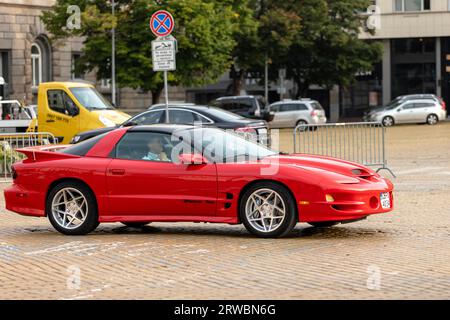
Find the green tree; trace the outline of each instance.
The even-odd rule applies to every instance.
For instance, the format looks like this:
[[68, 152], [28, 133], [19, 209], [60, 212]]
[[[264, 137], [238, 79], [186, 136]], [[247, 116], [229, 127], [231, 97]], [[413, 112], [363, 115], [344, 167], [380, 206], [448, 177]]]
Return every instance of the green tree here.
[[153, 101], [158, 101], [163, 87], [162, 73], [156, 73], [152, 71], [151, 42], [154, 38], [149, 28], [149, 20], [153, 12], [162, 9], [168, 10], [173, 14], [175, 21], [174, 37], [178, 40], [177, 71], [169, 74], [169, 81], [171, 85], [198, 86], [213, 82], [231, 67], [230, 52], [235, 48], [233, 19], [235, 14], [230, 5], [199, 0], [163, 0], [159, 1], [137, 0], [116, 0], [116, 14], [113, 20], [111, 13], [111, 2], [103, 0], [78, 0], [77, 4], [81, 10], [81, 28], [70, 30], [65, 27], [69, 15], [66, 10], [73, 0], [58, 0], [51, 10], [43, 13], [42, 20], [47, 28], [52, 34], [52, 41], [73, 36], [80, 36], [84, 38], [83, 55], [75, 67], [77, 72], [95, 71], [98, 79], [110, 77], [111, 37], [110, 29], [114, 26], [116, 30], [116, 68], [117, 82], [120, 87], [128, 87], [152, 92]]
[[227, 3], [232, 5], [233, 10], [237, 13], [237, 18], [234, 22], [235, 30], [234, 37], [237, 44], [232, 54], [234, 63], [231, 69], [231, 75], [233, 79], [233, 88], [234, 94], [238, 95], [242, 88], [244, 81], [246, 75], [250, 73], [257, 77], [261, 74], [266, 60], [270, 59], [274, 60], [286, 53], [300, 28], [300, 18], [298, 14], [292, 11], [284, 5], [284, 1], [264, 0], [228, 0]]
[[380, 43], [361, 40], [358, 36], [366, 20], [359, 12], [364, 12], [372, 2], [368, 0], [288, 0], [284, 2], [293, 12], [297, 12], [301, 16], [302, 28], [298, 30], [294, 40], [286, 55], [275, 61], [274, 68], [285, 67], [288, 72], [288, 77], [292, 78], [297, 85], [297, 97], [304, 96], [312, 83], [330, 88], [333, 84], [338, 84], [344, 87], [351, 85], [355, 81], [355, 76], [358, 72], [372, 70], [373, 64], [381, 59], [382, 49]]

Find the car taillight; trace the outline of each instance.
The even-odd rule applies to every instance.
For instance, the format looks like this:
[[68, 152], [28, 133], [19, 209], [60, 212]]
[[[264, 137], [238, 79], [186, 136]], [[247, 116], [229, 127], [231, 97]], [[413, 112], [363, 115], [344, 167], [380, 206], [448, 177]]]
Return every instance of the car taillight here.
[[249, 127], [243, 127], [234, 129], [236, 131], [234, 132], [243, 133], [252, 133], [256, 134], [257, 133], [255, 128]]
[[313, 117], [318, 115], [318, 112], [315, 110], [314, 109], [311, 113], [311, 117], [312, 115]]
[[446, 111], [444, 110], [446, 110], [446, 105], [445, 101], [442, 100], [441, 105], [442, 110]]

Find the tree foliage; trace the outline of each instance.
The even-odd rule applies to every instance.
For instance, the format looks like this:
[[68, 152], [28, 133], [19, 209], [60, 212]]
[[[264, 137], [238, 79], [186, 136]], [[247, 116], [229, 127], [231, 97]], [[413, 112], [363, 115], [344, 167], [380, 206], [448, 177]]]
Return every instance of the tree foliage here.
[[337, 84], [347, 86], [352, 84], [358, 72], [371, 70], [373, 65], [381, 56], [381, 48], [379, 43], [360, 40], [358, 36], [365, 19], [357, 13], [365, 11], [370, 4], [370, 0], [168, 0], [151, 1], [147, 0], [117, 0], [117, 15], [112, 19], [110, 0], [77, 0], [82, 13], [81, 29], [67, 30], [65, 26], [68, 17], [67, 8], [73, 0], [58, 0], [53, 8], [43, 14], [42, 19], [55, 39], [77, 36], [84, 37], [83, 55], [76, 67], [78, 72], [97, 71], [97, 78], [110, 78], [111, 35], [110, 30], [114, 25], [117, 30], [117, 80], [120, 86], [136, 88], [152, 92], [156, 99], [163, 88], [162, 74], [152, 72], [151, 43], [154, 38], [149, 29], [149, 19], [152, 13], [160, 9], [166, 9], [173, 13], [176, 23], [174, 34], [178, 41], [177, 71], [170, 74], [169, 80], [172, 85], [199, 86], [213, 82], [229, 69], [233, 79], [235, 94], [239, 94], [248, 73], [261, 78], [266, 60], [271, 60], [271, 77], [275, 80], [278, 68], [286, 68], [288, 77], [294, 80], [298, 89], [297, 96], [305, 95], [311, 83], [327, 87]]
[[96, 71], [97, 78], [110, 78], [111, 70], [110, 62], [111, 52], [111, 27], [116, 27], [116, 49], [117, 81], [120, 86], [151, 91], [157, 100], [163, 87], [162, 73], [152, 71], [151, 42], [154, 38], [149, 28], [149, 20], [153, 12], [162, 9], [170, 10], [176, 23], [173, 35], [178, 40], [177, 71], [169, 74], [169, 81], [172, 85], [197, 86], [213, 82], [230, 68], [231, 62], [230, 53], [235, 46], [233, 18], [234, 13], [230, 6], [201, 0], [165, 0], [160, 2], [141, 0], [116, 0], [116, 13], [113, 20], [110, 1], [100, 0], [79, 0], [77, 4], [81, 10], [81, 28], [70, 30], [65, 27], [68, 17], [67, 8], [74, 1], [68, 0], [58, 0], [52, 9], [43, 13], [42, 20], [55, 40], [72, 36], [80, 36], [84, 38], [83, 54], [76, 66], [76, 72]]

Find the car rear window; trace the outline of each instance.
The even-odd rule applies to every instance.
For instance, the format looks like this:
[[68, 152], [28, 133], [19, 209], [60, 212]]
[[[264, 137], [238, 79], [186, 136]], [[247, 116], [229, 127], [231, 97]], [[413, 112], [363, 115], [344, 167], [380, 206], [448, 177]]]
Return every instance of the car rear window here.
[[315, 102], [311, 103], [311, 104], [313, 108], [313, 109], [318, 110], [323, 110], [323, 107], [319, 104], [321, 103]]
[[107, 132], [103, 134], [99, 135], [82, 142], [69, 147], [64, 149], [60, 151], [62, 153], [76, 155], [81, 156], [85, 156], [93, 146], [106, 136]]

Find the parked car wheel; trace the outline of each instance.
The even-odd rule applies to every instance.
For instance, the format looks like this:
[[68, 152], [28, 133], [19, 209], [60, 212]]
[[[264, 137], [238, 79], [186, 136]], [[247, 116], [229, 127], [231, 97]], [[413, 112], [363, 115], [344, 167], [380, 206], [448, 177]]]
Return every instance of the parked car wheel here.
[[383, 126], [388, 127], [393, 126], [395, 123], [394, 119], [390, 116], [387, 116], [383, 118], [382, 121]]
[[124, 225], [128, 227], [135, 228], [141, 228], [149, 224], [151, 222], [120, 222]]
[[307, 223], [314, 227], [319, 228], [326, 228], [334, 226], [338, 224], [340, 222], [330, 221], [323, 221], [321, 222], [311, 222]]
[[270, 182], [262, 182], [254, 185], [245, 192], [242, 197], [240, 203], [240, 217], [246, 228], [249, 232], [260, 237], [270, 238], [275, 237], [282, 237], [288, 234], [294, 227], [297, 222], [297, 215], [295, 206], [295, 202], [287, 189], [279, 184]]
[[80, 182], [72, 181], [67, 181], [58, 184], [49, 193], [46, 204], [46, 213], [51, 223], [56, 230], [67, 235], [84, 235], [96, 229], [99, 224], [97, 207], [95, 197], [89, 188]]
[[439, 120], [437, 116], [438, 115], [432, 114], [431, 114], [427, 116], [426, 123], [429, 125], [433, 125], [437, 124]]
[[[299, 131], [303, 132], [308, 130], [308, 127], [305, 125], [309, 125], [308, 124], [307, 121], [303, 120], [299, 120], [298, 122], [297, 120], [296, 127], [301, 126], [300, 128], [299, 127]], [[304, 125], [306, 126], [302, 126], [300, 125]]]

